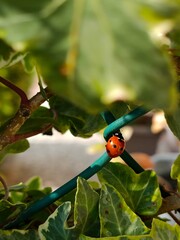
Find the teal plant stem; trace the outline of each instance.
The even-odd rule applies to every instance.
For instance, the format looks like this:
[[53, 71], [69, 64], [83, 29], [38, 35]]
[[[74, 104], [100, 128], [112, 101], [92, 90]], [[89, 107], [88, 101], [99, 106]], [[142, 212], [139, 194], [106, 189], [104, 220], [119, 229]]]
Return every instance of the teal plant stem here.
[[[59, 188], [43, 198], [39, 200], [31, 205], [20, 214], [16, 219], [5, 226], [4, 225], [4, 229], [7, 229], [16, 228], [20, 226], [24, 223], [34, 214], [46, 207], [47, 207], [54, 202], [72, 190], [76, 187], [77, 179], [79, 176], [88, 179], [102, 169], [111, 159], [106, 152], [105, 153], [86, 169]], [[105, 139], [107, 139], [109, 135], [118, 130], [123, 126], [146, 113], [145, 109], [139, 108], [138, 108], [133, 111], [115, 121], [114, 122], [115, 119], [111, 112], [106, 112], [102, 113], [102, 116], [108, 124], [110, 124], [105, 130]], [[127, 163], [130, 166], [137, 172], [140, 172], [144, 169], [140, 169], [140, 166], [136, 166], [137, 163], [135, 161], [126, 151], [122, 155], [123, 158]]]
[[86, 179], [90, 178], [92, 176], [98, 172], [104, 166], [109, 162], [111, 158], [108, 156], [106, 152], [102, 155], [102, 156], [86, 169], [80, 173], [80, 174], [73, 178], [62, 186], [48, 195], [34, 203], [26, 209], [12, 222], [11, 222], [5, 226], [4, 225], [4, 229], [9, 229], [16, 228], [22, 225], [33, 215], [44, 208], [47, 207], [54, 202], [75, 188], [76, 186], [77, 179], [79, 176]]
[[[108, 111], [106, 111], [101, 114], [104, 119], [109, 126], [108, 125], [104, 132], [104, 137], [106, 140], [107, 142], [108, 138], [115, 132], [120, 130], [119, 129], [126, 125], [132, 121], [147, 113], [149, 111], [141, 107], [138, 107], [129, 113], [116, 120], [112, 113]], [[140, 173], [145, 170], [132, 158], [132, 156], [125, 150], [121, 155], [120, 157], [125, 161], [127, 165], [131, 167], [136, 173]], [[162, 197], [166, 197], [169, 196], [169, 193], [165, 191], [164, 190], [162, 186], [161, 185], [159, 186], [161, 191]]]
[[136, 173], [140, 173], [144, 171], [144, 170], [134, 159], [125, 149], [124, 151], [120, 156], [128, 166], [132, 168]]
[[[143, 107], [138, 107], [131, 112], [127, 114], [116, 120], [112, 113], [108, 111], [106, 111], [101, 114], [104, 119], [108, 125], [104, 132], [104, 137], [106, 140], [106, 141], [111, 137], [113, 133], [119, 131], [120, 127], [121, 128], [132, 121], [148, 112], [148, 111], [142, 108]], [[121, 157], [126, 163], [129, 166], [137, 173], [140, 173], [144, 171], [144, 170], [132, 157], [126, 150], [121, 154]]]
[[[112, 113], [106, 112], [103, 113], [102, 116], [105, 120], [106, 122], [106, 118], [108, 120], [107, 123], [109, 124], [104, 131], [104, 137], [106, 141], [111, 137], [112, 133], [116, 132], [123, 127], [131, 122], [147, 113], [150, 110], [145, 109], [141, 107], [139, 107], [118, 119], [115, 119]], [[109, 117], [106, 116], [110, 115], [109, 116]], [[110, 122], [111, 120], [111, 124]]]

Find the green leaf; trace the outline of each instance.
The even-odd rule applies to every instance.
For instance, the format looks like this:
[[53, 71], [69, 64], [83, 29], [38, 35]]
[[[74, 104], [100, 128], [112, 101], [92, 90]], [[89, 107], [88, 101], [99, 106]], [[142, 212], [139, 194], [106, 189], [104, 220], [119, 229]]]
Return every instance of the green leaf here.
[[140, 218], [128, 207], [120, 193], [113, 187], [107, 184], [102, 186], [99, 205], [101, 229], [101, 237], [106, 237], [124, 235], [140, 235], [147, 234], [149, 230], [144, 224]]
[[6, 231], [0, 230], [0, 239], [3, 240], [40, 240], [40, 238], [38, 236], [37, 231], [33, 230], [16, 230], [10, 231], [4, 230]]
[[53, 114], [51, 110], [45, 107], [39, 107], [31, 116], [29, 119], [27, 119], [23, 126], [22, 126], [18, 132], [18, 134], [30, 133], [36, 131], [40, 131], [50, 125], [54, 123]]
[[21, 211], [25, 209], [26, 205], [25, 203], [18, 203], [14, 204], [9, 202], [10, 201], [4, 200], [0, 200], [0, 226], [2, 229], [2, 226], [6, 225], [8, 222], [14, 220], [14, 218], [18, 216], [19, 215]]
[[11, 202], [16, 203], [22, 202], [26, 203], [33, 202], [40, 199], [41, 198], [45, 197], [48, 194], [52, 192], [52, 189], [49, 187], [42, 188], [42, 182], [40, 178], [38, 177], [32, 177], [32, 178], [28, 180], [25, 184], [21, 184], [23, 183], [10, 187], [9, 189]]
[[165, 113], [165, 117], [169, 127], [176, 137], [180, 140], [180, 103], [179, 106], [176, 110], [176, 111], [171, 114], [169, 113]]
[[30, 73], [34, 70], [35, 66], [35, 62], [33, 58], [32, 54], [31, 54], [28, 52], [25, 57], [24, 57], [22, 61], [24, 67], [26, 71], [26, 72]]
[[67, 222], [66, 222], [70, 213], [71, 207], [71, 206], [70, 202], [65, 202], [65, 203], [59, 206], [52, 215], [49, 216], [49, 217], [44, 224], [40, 225], [38, 230], [39, 234], [41, 240], [55, 240], [59, 239], [64, 240], [72, 240], [71, 236], [71, 232], [69, 228], [68, 230]]
[[76, 189], [73, 189], [73, 190], [66, 194], [58, 200], [57, 199], [57, 204], [60, 205], [65, 202], [71, 202], [71, 205], [73, 205], [75, 201], [75, 199]]
[[[73, 135], [77, 136], [86, 137], [90, 137], [93, 133], [97, 132], [106, 126], [106, 124], [100, 114], [91, 114], [75, 105], [69, 100], [70, 101], [64, 99], [60, 97], [54, 96], [55, 97], [51, 97], [49, 101], [51, 109], [55, 111], [56, 113], [56, 122], [54, 125], [56, 129], [62, 133], [66, 132], [69, 129]], [[115, 116], [116, 117], [120, 117], [127, 112], [128, 108], [127, 104], [123, 102], [116, 102], [108, 106], [108, 110], [112, 112]]]
[[117, 100], [127, 100], [133, 102], [142, 102], [150, 108], [170, 108], [174, 107], [176, 100], [175, 80], [168, 59], [158, 46], [155, 44], [150, 36], [147, 28], [139, 14], [139, 9], [142, 1], [136, 2], [128, 0], [119, 3], [115, 0], [88, 0], [84, 1], [80, 0], [76, 1], [44, 1], [38, 2], [33, 0], [26, 7], [22, 2], [2, 1], [1, 4], [0, 32], [3, 38], [10, 43], [22, 43], [22, 48], [31, 52], [33, 55], [43, 76], [51, 90], [58, 95], [71, 101], [87, 111], [96, 113], [103, 110], [109, 104]]
[[139, 174], [137, 174], [129, 167], [125, 165], [117, 163], [109, 163], [98, 173], [98, 177], [101, 183], [107, 183], [115, 187], [118, 191], [123, 197], [130, 208], [137, 213], [141, 215], [153, 215], [157, 212], [161, 205], [162, 201], [156, 174], [154, 171], [145, 171]]
[[180, 238], [180, 226], [176, 225], [172, 226], [169, 224], [165, 222], [161, 221], [157, 219], [154, 219], [152, 224], [152, 228], [151, 233], [152, 239], [156, 239], [165, 240], [169, 239], [174, 240], [179, 240]]
[[40, 177], [33, 177], [26, 182], [26, 183], [28, 191], [33, 190], [40, 190], [40, 189], [42, 185], [42, 179], [41, 181]]
[[[116, 119], [121, 117], [129, 112], [130, 109], [132, 110], [131, 106], [130, 108], [129, 105], [128, 104], [122, 101], [118, 101], [114, 102], [108, 106], [107, 107], [108, 110], [111, 111], [111, 112], [114, 116]], [[135, 107], [137, 106], [132, 106]]]
[[23, 191], [26, 187], [27, 186], [23, 183], [21, 182], [15, 185], [9, 186], [9, 191]]
[[18, 52], [16, 52], [6, 43], [1, 39], [0, 40], [0, 50], [1, 48], [0, 55], [0, 69], [2, 68], [6, 68], [11, 66], [22, 60], [23, 60], [23, 59], [26, 55], [26, 54]]
[[55, 127], [57, 130], [63, 133], [67, 131], [69, 129], [73, 135], [78, 136], [85, 137], [89, 137], [94, 133], [105, 127], [105, 123], [102, 118], [100, 114], [90, 114], [73, 104], [71, 102], [59, 97], [52, 97], [49, 102], [52, 109], [56, 112], [57, 116]]
[[[118, 100], [129, 100], [131, 101], [138, 100], [145, 103], [149, 107], [155, 107], [166, 108], [174, 105], [175, 97], [172, 93], [175, 89], [173, 77], [167, 60], [162, 52], [155, 46], [142, 25], [134, 4], [132, 1], [124, 1], [119, 4], [117, 1], [87, 1], [82, 2], [78, 1], [74, 2], [68, 1], [61, 7], [59, 15], [66, 19], [66, 28], [70, 30], [65, 32], [65, 26], [59, 27], [59, 33], [63, 33], [64, 37], [60, 39], [59, 44], [56, 49], [62, 48], [60, 56], [66, 55], [66, 60], [59, 57], [59, 61], [56, 68], [60, 69], [58, 73], [54, 72], [52, 76], [50, 71], [45, 77], [49, 86], [60, 96], [71, 98], [72, 101], [82, 107], [88, 109], [100, 110], [106, 104]], [[72, 18], [70, 19], [67, 14], [61, 12], [70, 12]], [[69, 38], [71, 39], [65, 46], [64, 42]], [[50, 81], [54, 77], [55, 81]]]
[[82, 235], [79, 238], [79, 240], [153, 240], [149, 235], [137, 236], [124, 236], [110, 237], [94, 238]]
[[7, 145], [0, 153], [0, 161], [8, 154], [20, 153], [26, 151], [29, 147], [29, 142], [25, 139], [18, 141], [14, 143]]
[[88, 183], [87, 181], [81, 178], [78, 178], [77, 186], [77, 190], [75, 199], [74, 214], [75, 229], [81, 233], [96, 237], [99, 236], [99, 232], [100, 226], [99, 222], [98, 209], [99, 197], [98, 193], [96, 193]]
[[177, 180], [178, 184], [178, 189], [180, 193], [180, 154], [174, 162], [171, 168], [171, 172], [170, 175], [171, 173], [171, 178]]

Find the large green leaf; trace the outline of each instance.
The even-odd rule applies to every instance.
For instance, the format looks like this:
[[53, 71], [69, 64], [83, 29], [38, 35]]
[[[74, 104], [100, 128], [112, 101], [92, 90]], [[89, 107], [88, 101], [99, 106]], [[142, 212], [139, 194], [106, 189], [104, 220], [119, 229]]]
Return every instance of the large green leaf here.
[[139, 174], [137, 174], [129, 167], [125, 165], [117, 163], [109, 163], [98, 173], [98, 177], [101, 182], [110, 184], [116, 188], [120, 192], [131, 209], [137, 213], [141, 215], [154, 215], [158, 210], [161, 205], [162, 200], [161, 199], [161, 194], [158, 186], [157, 177], [154, 171], [145, 171]]
[[56, 121], [54, 125], [57, 130], [63, 133], [69, 129], [73, 135], [78, 136], [85, 137], [89, 137], [94, 133], [105, 127], [105, 123], [102, 118], [100, 114], [90, 114], [77, 106], [66, 100], [60, 97], [52, 97], [49, 102], [51, 107], [56, 113]]
[[39, 235], [38, 237], [37, 231], [33, 230], [20, 230], [6, 231], [0, 230], [0, 239], [3, 240], [40, 240]]
[[128, 207], [120, 193], [113, 187], [107, 184], [102, 186], [100, 198], [99, 209], [100, 213], [101, 233], [101, 237], [106, 237], [124, 235], [141, 235], [146, 234], [150, 231], [149, 230], [144, 224], [140, 218]]
[[[70, 39], [67, 46], [62, 49], [62, 54], [66, 53], [66, 59], [61, 63], [60, 57], [57, 67], [59, 66], [59, 72], [56, 76], [57, 81], [51, 81], [52, 77], [51, 74], [47, 74], [46, 79], [51, 88], [59, 95], [69, 98], [81, 106], [87, 108], [93, 107], [95, 109], [94, 103], [97, 109], [104, 104], [117, 100], [138, 100], [143, 102], [151, 107], [158, 107], [165, 108], [170, 106], [174, 102], [173, 87], [173, 79], [166, 59], [157, 47], [151, 41], [141, 23], [142, 19], [138, 18], [135, 11], [135, 7], [132, 1], [124, 1], [120, 3], [116, 1], [105, 1], [71, 1], [67, 1], [60, 10], [65, 11], [71, 11], [72, 19], [67, 19], [68, 15], [62, 14], [67, 21], [68, 35], [59, 40], [59, 45], [63, 46], [66, 39]], [[58, 31], [64, 34], [64, 26]]]
[[[56, 113], [56, 120], [54, 125], [57, 130], [63, 133], [69, 129], [73, 135], [77, 136], [86, 137], [90, 137], [93, 133], [97, 132], [106, 126], [105, 122], [100, 114], [91, 114], [75, 105], [71, 103], [71, 102], [60, 97], [54, 96], [49, 101], [51, 107]], [[108, 110], [112, 112], [117, 117], [119, 117], [126, 113], [128, 108], [128, 105], [123, 102], [116, 102], [108, 106]]]
[[92, 188], [87, 182], [88, 181], [78, 178], [77, 186], [77, 190], [75, 198], [74, 209], [74, 226], [68, 229], [67, 220], [70, 214], [71, 206], [70, 202], [66, 202], [59, 206], [52, 215], [48, 218], [46, 222], [39, 227], [39, 233], [41, 239], [59, 239], [57, 238], [68, 240], [77, 239], [80, 233], [84, 233], [93, 236], [99, 236], [99, 225], [98, 208], [99, 196]]
[[112, 240], [169, 240], [167, 239], [175, 240], [179, 240], [180, 238], [180, 228], [177, 224], [173, 226], [163, 221], [157, 220], [159, 219], [154, 219], [152, 224], [152, 228], [150, 234], [146, 235], [132, 236], [123, 236], [111, 237], [93, 238], [81, 235], [79, 239], [80, 240], [97, 240], [95, 239], [103, 240], [107, 240], [105, 239]]
[[41, 240], [55, 240], [59, 239], [64, 240], [72, 240], [71, 236], [71, 232], [70, 229], [69, 230], [66, 222], [69, 215], [70, 214], [71, 206], [70, 202], [65, 202], [65, 203], [59, 206], [52, 215], [49, 216], [49, 217], [44, 224], [40, 225], [38, 232]]
[[171, 168], [171, 172], [170, 175], [171, 173], [171, 178], [175, 180], [177, 180], [178, 185], [178, 189], [180, 193], [180, 154], [174, 162]]
[[98, 210], [99, 204], [98, 206], [99, 201], [99, 197], [98, 193], [94, 191], [87, 181], [81, 178], [78, 178], [77, 186], [77, 190], [75, 200], [74, 215], [75, 229], [81, 233], [86, 234], [92, 236], [99, 236], [100, 225], [99, 222]]
[[35, 58], [43, 76], [50, 88], [58, 95], [70, 100], [86, 110], [96, 112], [103, 109], [105, 105], [117, 100], [126, 100], [142, 102], [148, 106], [154, 108], [169, 108], [175, 105], [175, 81], [171, 72], [169, 62], [165, 56], [152, 40], [147, 31], [148, 31], [139, 14], [139, 10], [140, 2], [136, 3], [130, 0], [118, 2], [115, 0], [78, 0], [44, 1], [38, 2], [34, 0], [26, 6], [21, 1], [1, 0], [0, 19], [0, 32], [2, 37], [11, 43], [21, 42], [23, 49], [32, 52]]

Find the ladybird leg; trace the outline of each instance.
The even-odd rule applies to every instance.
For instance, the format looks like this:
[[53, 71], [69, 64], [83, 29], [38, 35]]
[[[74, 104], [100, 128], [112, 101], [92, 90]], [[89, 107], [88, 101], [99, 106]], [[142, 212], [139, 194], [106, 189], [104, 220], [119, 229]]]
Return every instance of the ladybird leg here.
[[124, 138], [121, 132], [120, 133], [120, 129], [118, 132], [114, 133], [114, 136], [116, 136], [121, 139], [124, 140]]
[[122, 143], [123, 142], [124, 144], [124, 139], [121, 138], [117, 139], [120, 140], [118, 141]]

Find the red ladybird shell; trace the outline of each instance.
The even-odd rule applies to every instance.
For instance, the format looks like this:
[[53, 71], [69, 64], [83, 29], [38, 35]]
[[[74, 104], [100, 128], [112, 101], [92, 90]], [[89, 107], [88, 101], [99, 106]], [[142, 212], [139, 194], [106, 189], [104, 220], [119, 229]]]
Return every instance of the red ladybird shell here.
[[123, 138], [118, 136], [113, 135], [108, 141], [106, 145], [106, 150], [108, 154], [111, 158], [114, 158], [122, 154], [125, 148], [125, 142]]

